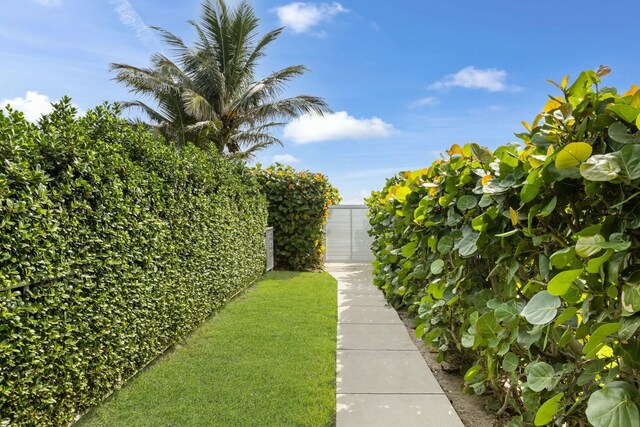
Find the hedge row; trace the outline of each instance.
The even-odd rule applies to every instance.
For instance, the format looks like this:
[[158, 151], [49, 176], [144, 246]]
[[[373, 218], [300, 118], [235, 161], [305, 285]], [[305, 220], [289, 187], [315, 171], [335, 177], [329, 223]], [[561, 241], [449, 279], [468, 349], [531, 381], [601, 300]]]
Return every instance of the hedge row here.
[[531, 125], [523, 122], [526, 131], [517, 135], [525, 143], [501, 146], [493, 152], [474, 144], [452, 146], [446, 159], [435, 161], [430, 168], [397, 176], [369, 199], [375, 255], [375, 282], [396, 306], [415, 314], [418, 335], [439, 351], [439, 358], [464, 366], [466, 392], [494, 394], [496, 410], [510, 420], [508, 426], [553, 425], [639, 426], [640, 346], [640, 94], [636, 86], [620, 96], [613, 88], [599, 88], [600, 78], [609, 72], [606, 67], [595, 72], [586, 70], [568, 87], [568, 77], [557, 85], [562, 95], [550, 99]]
[[116, 107], [102, 106], [77, 119], [67, 98], [36, 126], [29, 123], [17, 112], [0, 113], [0, 290], [0, 426], [47, 426], [67, 424], [193, 328], [261, 274], [265, 266], [264, 231], [266, 224], [266, 202], [253, 175], [246, 168], [188, 146], [178, 153], [139, 127], [133, 127], [120, 117]]
[[341, 199], [337, 189], [332, 186], [324, 175], [307, 171], [296, 171], [291, 167], [278, 164], [262, 169], [259, 164], [254, 171], [268, 200], [268, 225], [274, 227], [274, 236], [275, 268], [280, 269], [304, 271], [321, 269], [323, 265], [324, 241], [323, 226], [328, 218], [330, 205], [339, 203]]

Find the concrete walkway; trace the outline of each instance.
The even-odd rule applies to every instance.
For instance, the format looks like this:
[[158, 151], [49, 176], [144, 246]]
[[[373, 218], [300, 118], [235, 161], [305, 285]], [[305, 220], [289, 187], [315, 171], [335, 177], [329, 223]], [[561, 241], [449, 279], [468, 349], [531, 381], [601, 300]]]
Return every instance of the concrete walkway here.
[[337, 392], [337, 406], [336, 427], [387, 427], [394, 426], [413, 427], [463, 427], [462, 423], [416, 347], [394, 309], [387, 306], [383, 295], [372, 283], [371, 265], [328, 263], [325, 269], [338, 280]]

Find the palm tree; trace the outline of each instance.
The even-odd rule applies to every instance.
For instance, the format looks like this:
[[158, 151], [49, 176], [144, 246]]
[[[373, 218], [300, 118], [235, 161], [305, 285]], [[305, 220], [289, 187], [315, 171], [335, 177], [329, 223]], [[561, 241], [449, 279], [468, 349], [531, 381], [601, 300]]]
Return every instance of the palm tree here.
[[172, 50], [174, 61], [159, 52], [151, 56], [151, 68], [140, 68], [125, 64], [111, 64], [111, 70], [116, 73], [115, 80], [129, 87], [130, 91], [150, 98], [158, 107], [139, 100], [123, 103], [125, 108], [139, 108], [149, 119], [153, 127], [179, 147], [189, 142], [225, 154], [248, 156], [273, 144], [282, 143], [269, 132], [304, 113], [322, 114], [329, 109], [322, 98], [304, 95], [280, 99], [287, 82], [305, 73], [308, 69], [302, 65], [290, 66], [275, 72], [260, 80], [255, 80], [255, 70], [259, 60], [265, 55], [265, 48], [282, 33], [283, 27], [269, 32], [260, 38], [257, 30], [259, 21], [250, 5], [244, 0], [234, 9], [230, 9], [223, 0], [204, 0], [200, 22], [189, 21], [198, 35], [194, 46], [188, 47], [181, 38], [159, 27], [153, 27]]

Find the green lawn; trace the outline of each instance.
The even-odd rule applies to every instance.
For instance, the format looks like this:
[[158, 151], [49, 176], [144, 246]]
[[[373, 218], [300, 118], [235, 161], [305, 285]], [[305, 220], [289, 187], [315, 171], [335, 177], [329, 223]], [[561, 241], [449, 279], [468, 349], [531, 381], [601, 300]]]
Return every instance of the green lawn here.
[[326, 273], [273, 272], [268, 274], [251, 289], [224, 308], [218, 315], [207, 321], [174, 350], [163, 356], [81, 420], [78, 426], [189, 426], [329, 426], [335, 423], [335, 361], [337, 309], [335, 280]]

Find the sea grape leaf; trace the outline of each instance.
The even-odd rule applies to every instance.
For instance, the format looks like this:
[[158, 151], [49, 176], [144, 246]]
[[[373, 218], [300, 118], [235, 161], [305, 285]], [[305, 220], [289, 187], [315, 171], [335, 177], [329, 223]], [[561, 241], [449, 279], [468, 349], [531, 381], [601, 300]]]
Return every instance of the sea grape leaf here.
[[620, 329], [622, 325], [619, 323], [608, 323], [600, 326], [592, 333], [587, 344], [583, 348], [583, 353], [585, 354], [585, 358], [589, 359], [595, 355], [605, 344], [605, 339], [611, 335], [617, 333]]
[[620, 172], [620, 176], [629, 180], [635, 180], [640, 179], [640, 144], [635, 144], [633, 145], [628, 145], [624, 147], [619, 151], [614, 153], [618, 158], [621, 170]]
[[526, 305], [520, 314], [531, 324], [536, 325], [546, 325], [554, 319], [561, 304], [560, 297], [552, 295], [546, 291], [541, 291], [532, 297], [530, 301]]
[[534, 421], [535, 426], [543, 426], [549, 424], [553, 419], [558, 410], [559, 403], [564, 396], [564, 392], [562, 392], [557, 394], [550, 399], [544, 402], [540, 407], [536, 413]]
[[591, 145], [585, 142], [574, 142], [566, 145], [557, 155], [555, 162], [556, 169], [569, 169], [578, 166], [585, 161], [591, 156], [593, 149]]
[[587, 420], [595, 427], [640, 427], [640, 413], [637, 406], [634, 402], [632, 393], [625, 387], [617, 386], [616, 382], [608, 385], [602, 389], [594, 392], [589, 398], [586, 411]]
[[554, 276], [548, 284], [547, 291], [552, 295], [561, 296], [567, 293], [572, 283], [582, 274], [583, 270], [581, 269], [563, 271]]
[[621, 169], [616, 155], [612, 154], [605, 154], [603, 155], [595, 155], [586, 160], [585, 162], [580, 165], [580, 174], [586, 179], [590, 181], [595, 181], [604, 182], [611, 181], [617, 178]]
[[554, 383], [555, 371], [552, 366], [545, 362], [537, 362], [527, 366], [527, 386], [532, 390], [536, 392], [540, 392]]

